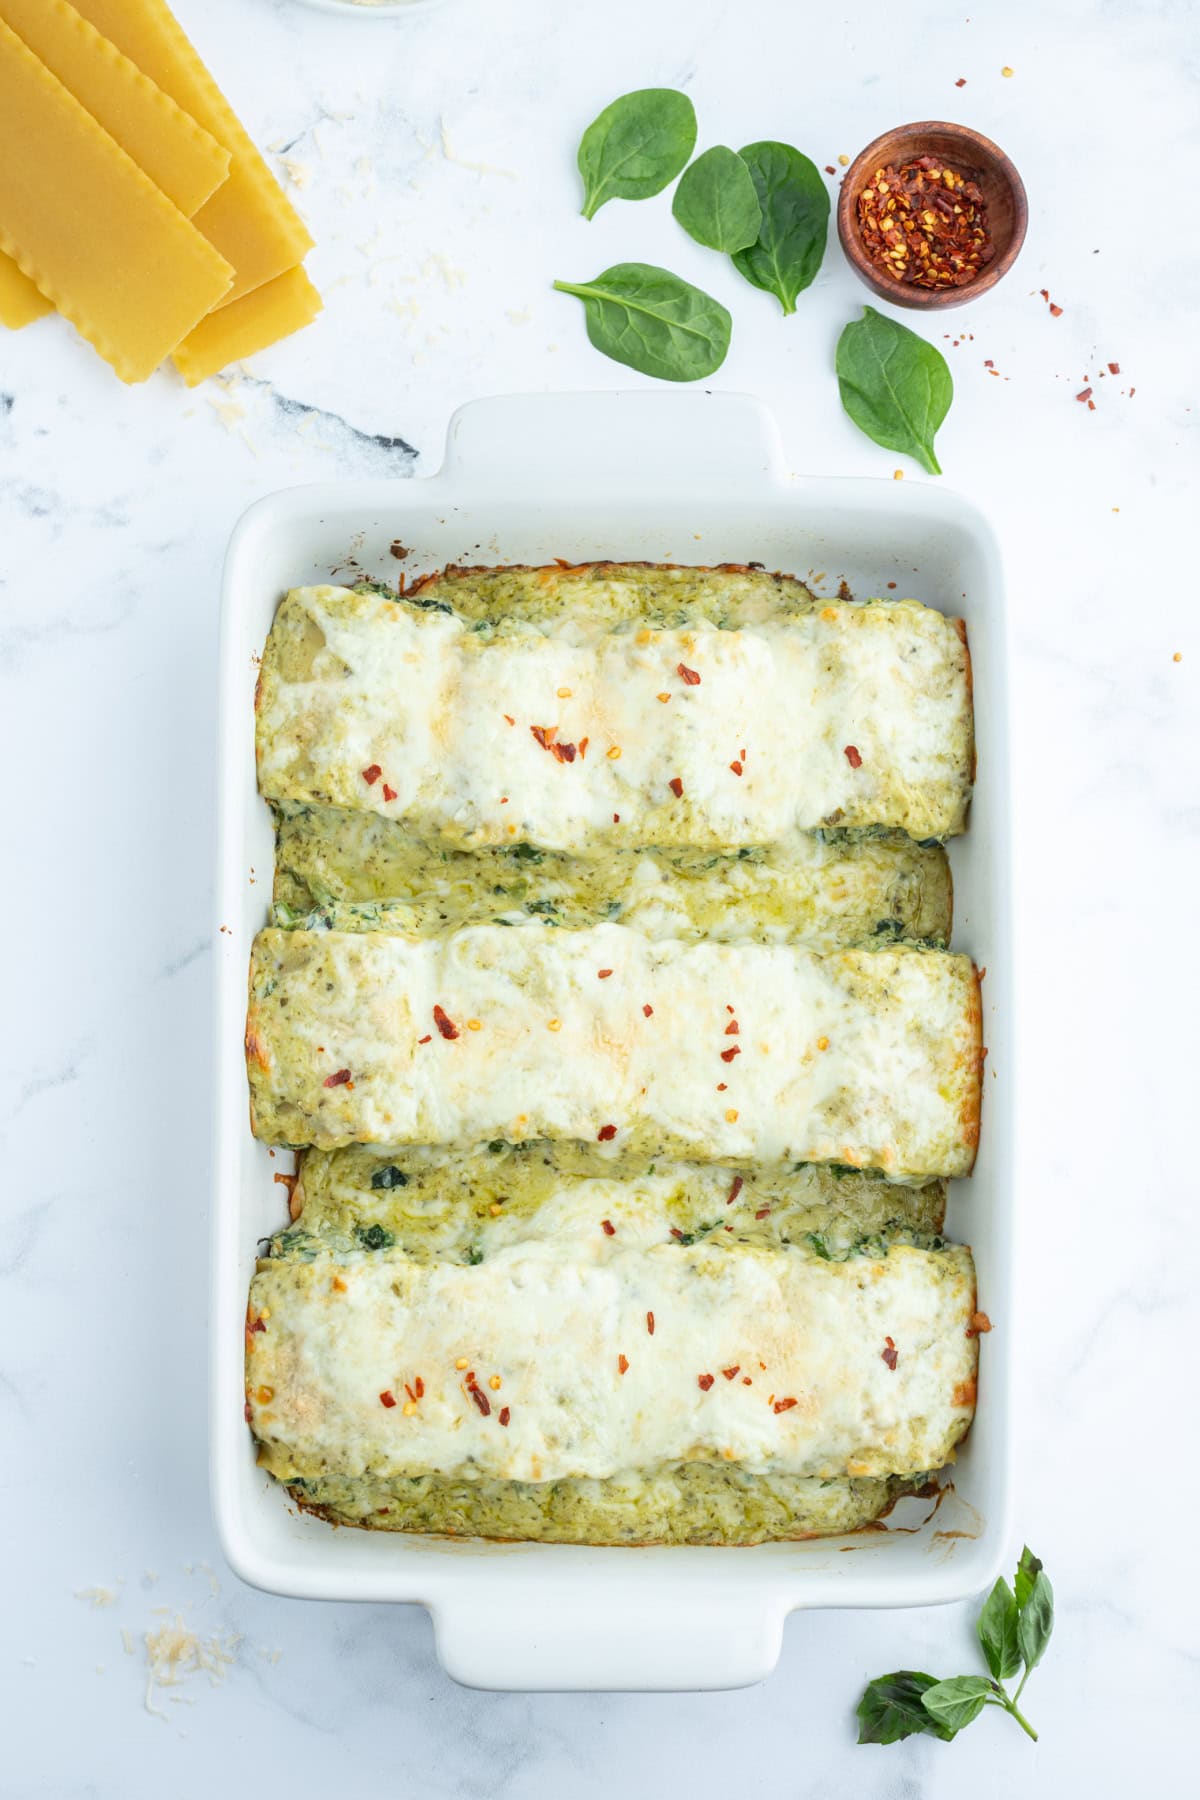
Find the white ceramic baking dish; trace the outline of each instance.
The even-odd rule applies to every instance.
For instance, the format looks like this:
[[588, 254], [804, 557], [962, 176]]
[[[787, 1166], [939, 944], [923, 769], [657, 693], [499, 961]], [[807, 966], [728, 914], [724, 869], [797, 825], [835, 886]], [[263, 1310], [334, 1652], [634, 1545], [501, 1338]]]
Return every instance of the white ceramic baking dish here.
[[[513, 1689], [702, 1689], [750, 1684], [776, 1665], [785, 1617], [801, 1607], [924, 1605], [967, 1598], [995, 1578], [1007, 1535], [1014, 1203], [1006, 615], [998, 544], [979, 512], [939, 484], [798, 476], [786, 470], [773, 420], [745, 396], [691, 392], [518, 397], [474, 402], [452, 418], [444, 467], [431, 477], [292, 488], [257, 502], [236, 526], [225, 565], [220, 680], [216, 1117], [211, 1421], [214, 1507], [226, 1558], [247, 1582], [293, 1597], [419, 1602], [431, 1609], [440, 1659], [453, 1677], [476, 1686]], [[289, 586], [347, 576], [349, 565], [394, 579], [393, 541], [405, 545], [410, 576], [441, 564], [630, 558], [701, 563], [756, 561], [812, 578], [820, 591], [912, 595], [967, 619], [975, 673], [979, 779], [968, 834], [951, 848], [956, 896], [955, 943], [985, 965], [986, 1084], [981, 1148], [974, 1178], [953, 1188], [949, 1232], [974, 1245], [981, 1303], [996, 1324], [983, 1347], [977, 1420], [953, 1473], [953, 1492], [929, 1518], [930, 1502], [904, 1501], [881, 1530], [841, 1539], [745, 1548], [600, 1548], [462, 1543], [334, 1528], [294, 1511], [282, 1490], [257, 1470], [243, 1415], [243, 1316], [257, 1241], [284, 1219], [285, 1190], [272, 1177], [292, 1164], [251, 1139], [242, 1046], [248, 955], [269, 901], [273, 849], [267, 809], [255, 792], [252, 700], [258, 659], [279, 598]]]

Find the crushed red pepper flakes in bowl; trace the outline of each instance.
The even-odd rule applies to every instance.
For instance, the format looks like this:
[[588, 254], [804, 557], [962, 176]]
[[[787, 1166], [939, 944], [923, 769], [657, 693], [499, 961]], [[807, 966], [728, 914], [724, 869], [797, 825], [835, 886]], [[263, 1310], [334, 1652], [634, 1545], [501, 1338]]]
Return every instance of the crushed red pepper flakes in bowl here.
[[925, 154], [897, 167], [889, 164], [877, 168], [858, 197], [857, 208], [861, 244], [875, 268], [897, 282], [931, 289], [966, 286], [995, 256], [983, 194], [977, 184], [935, 156]]

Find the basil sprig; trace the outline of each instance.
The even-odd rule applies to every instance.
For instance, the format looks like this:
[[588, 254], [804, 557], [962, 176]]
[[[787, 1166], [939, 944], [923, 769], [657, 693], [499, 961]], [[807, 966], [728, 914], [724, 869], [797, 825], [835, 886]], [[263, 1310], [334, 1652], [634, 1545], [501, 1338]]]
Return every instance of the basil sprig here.
[[[998, 1578], [979, 1616], [976, 1629], [989, 1675], [965, 1675], [942, 1680], [919, 1671], [899, 1670], [871, 1681], [858, 1705], [859, 1744], [890, 1744], [922, 1732], [948, 1742], [990, 1705], [1006, 1711], [1035, 1742], [1038, 1734], [1018, 1708], [1029, 1675], [1042, 1658], [1053, 1630], [1053, 1592], [1040, 1560], [1024, 1547], [1012, 1587], [1002, 1578]], [[1002, 1684], [1023, 1670], [1019, 1684], [1011, 1697]]]
[[931, 474], [942, 473], [934, 451], [934, 439], [954, 396], [950, 370], [942, 354], [919, 335], [866, 305], [863, 318], [846, 325], [837, 344], [835, 365], [843, 407], [855, 424], [876, 444], [913, 457]]
[[576, 284], [555, 280], [554, 288], [584, 301], [587, 334], [593, 346], [615, 360], [651, 376], [672, 381], [692, 381], [711, 374], [723, 363], [730, 341], [731, 319], [727, 309], [709, 295], [667, 270], [651, 265], [633, 262], [614, 265], [587, 283]]
[[761, 223], [755, 241], [732, 256], [736, 268], [750, 284], [777, 296], [785, 315], [794, 313], [796, 296], [810, 285], [819, 271], [825, 251], [830, 207], [829, 193], [814, 163], [795, 148], [776, 141], [762, 141], [743, 148], [740, 154], [750, 173], [760, 205]]
[[696, 143], [697, 125], [693, 104], [687, 96], [673, 89], [652, 88], [630, 92], [609, 104], [585, 130], [576, 157], [584, 185], [583, 215], [590, 220], [609, 199], [641, 200], [659, 194], [686, 166]]
[[731, 255], [755, 243], [762, 223], [762, 213], [754, 181], [745, 160], [729, 148], [719, 144], [708, 149], [685, 170], [674, 195], [672, 210], [677, 222], [700, 244]]

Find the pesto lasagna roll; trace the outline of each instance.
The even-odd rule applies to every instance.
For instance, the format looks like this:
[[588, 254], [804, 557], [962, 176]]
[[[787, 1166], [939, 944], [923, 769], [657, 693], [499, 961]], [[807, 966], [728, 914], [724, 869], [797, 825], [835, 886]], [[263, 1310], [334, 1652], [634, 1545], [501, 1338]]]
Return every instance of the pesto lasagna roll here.
[[289, 1227], [272, 1242], [282, 1253], [398, 1248], [414, 1259], [476, 1263], [521, 1237], [589, 1237], [609, 1220], [631, 1241], [694, 1243], [713, 1236], [767, 1248], [796, 1243], [829, 1258], [861, 1253], [901, 1239], [935, 1247], [945, 1218], [946, 1188], [941, 1180], [908, 1187], [850, 1169], [809, 1166], [744, 1169], [671, 1160], [604, 1156], [597, 1146], [540, 1143], [515, 1146], [495, 1142], [473, 1154], [422, 1148], [387, 1150], [362, 1145], [304, 1153], [292, 1189]]
[[981, 1020], [977, 973], [968, 957], [908, 948], [823, 954], [787, 945], [654, 942], [619, 924], [574, 931], [488, 925], [425, 941], [398, 935], [266, 930], [254, 942], [246, 1039], [254, 1130], [267, 1141], [332, 1148], [351, 1143], [474, 1145], [484, 1140], [571, 1139], [706, 1160], [833, 1162], [880, 1170], [896, 1180], [967, 1174], [973, 1164], [980, 1110]]
[[280, 606], [265, 648], [257, 698], [257, 755], [261, 791], [269, 800], [330, 804], [401, 820], [422, 837], [463, 847], [521, 842], [571, 852], [654, 845], [729, 848], [776, 842], [794, 831], [833, 825], [897, 827], [918, 839], [940, 838], [964, 829], [973, 761], [969, 664], [962, 624], [914, 602], [805, 604], [746, 624], [716, 625], [699, 609], [689, 623], [604, 625], [582, 610], [550, 627], [517, 617], [471, 621], [425, 591], [414, 601], [328, 586], [292, 591]]
[[678, 849], [612, 850], [596, 857], [575, 857], [521, 843], [506, 849], [456, 850], [425, 844], [398, 821], [348, 809], [283, 803], [276, 816], [276, 922], [350, 930], [401, 929], [424, 935], [501, 918], [508, 924], [535, 917], [576, 928], [616, 919], [654, 937], [803, 942], [826, 948], [866, 940], [948, 942], [951, 927], [952, 893], [948, 858], [941, 844], [919, 845], [900, 831], [796, 833], [774, 845], [723, 852]]
[[976, 1391], [975, 1279], [969, 1250], [959, 1246], [931, 1252], [900, 1243], [875, 1259], [824, 1260], [805, 1249], [630, 1242], [617, 1222], [584, 1238], [516, 1239], [476, 1265], [414, 1261], [400, 1252], [261, 1262], [252, 1282], [247, 1319], [247, 1414], [265, 1466], [280, 1479], [444, 1477], [537, 1484], [568, 1479], [602, 1480], [690, 1461], [734, 1464], [746, 1473], [825, 1479], [909, 1477], [946, 1464], [971, 1421]]

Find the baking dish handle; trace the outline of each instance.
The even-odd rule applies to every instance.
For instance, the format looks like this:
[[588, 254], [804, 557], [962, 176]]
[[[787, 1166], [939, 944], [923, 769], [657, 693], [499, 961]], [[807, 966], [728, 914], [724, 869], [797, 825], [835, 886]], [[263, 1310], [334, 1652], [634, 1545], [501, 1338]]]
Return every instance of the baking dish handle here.
[[785, 470], [776, 422], [765, 406], [751, 395], [695, 390], [673, 392], [637, 391], [511, 395], [472, 401], [457, 409], [449, 424], [445, 464], [437, 479], [451, 484], [486, 480], [489, 492], [516, 492], [536, 502], [539, 480], [560, 488], [564, 477], [587, 484], [592, 498], [612, 489], [627, 498], [642, 486], [656, 497], [681, 493], [747, 494], [761, 502], [764, 476], [778, 481]]
[[508, 1598], [493, 1593], [485, 1605], [462, 1597], [431, 1605], [439, 1661], [452, 1678], [470, 1687], [514, 1691], [686, 1691], [744, 1687], [766, 1678], [777, 1665], [786, 1611], [765, 1599], [714, 1590], [682, 1591], [673, 1584], [601, 1585], [593, 1579], [586, 1588], [556, 1587], [543, 1593], [521, 1589]]

